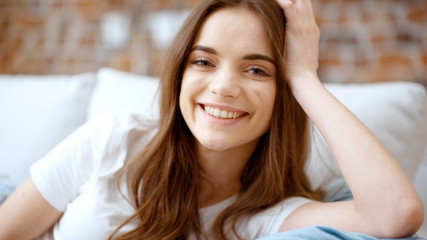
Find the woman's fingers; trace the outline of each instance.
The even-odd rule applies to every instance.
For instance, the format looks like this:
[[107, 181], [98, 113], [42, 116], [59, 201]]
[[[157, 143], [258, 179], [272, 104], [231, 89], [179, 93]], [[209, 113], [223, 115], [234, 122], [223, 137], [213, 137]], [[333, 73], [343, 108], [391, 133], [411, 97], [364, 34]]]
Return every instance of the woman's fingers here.
[[312, 5], [310, 0], [277, 0], [278, 4], [281, 6], [284, 11], [287, 21], [294, 22], [298, 21], [299, 22], [303, 22], [307, 24], [311, 24], [315, 23], [313, 12]]
[[277, 0], [278, 3], [284, 11], [285, 16], [287, 21], [291, 21], [296, 19], [298, 18], [298, 14], [296, 8], [293, 1], [289, 0]]
[[305, 18], [306, 20], [310, 21], [315, 24], [315, 21], [313, 9], [311, 0], [297, 0], [303, 4], [302, 9], [301, 7], [302, 12], [301, 16]]
[[293, 81], [308, 72], [312, 74], [316, 74], [318, 63], [318, 52], [319, 30], [315, 22], [311, 2], [310, 0], [277, 0], [278, 3], [283, 10], [286, 18], [286, 30], [285, 41], [284, 58], [285, 58], [288, 82], [292, 84]]

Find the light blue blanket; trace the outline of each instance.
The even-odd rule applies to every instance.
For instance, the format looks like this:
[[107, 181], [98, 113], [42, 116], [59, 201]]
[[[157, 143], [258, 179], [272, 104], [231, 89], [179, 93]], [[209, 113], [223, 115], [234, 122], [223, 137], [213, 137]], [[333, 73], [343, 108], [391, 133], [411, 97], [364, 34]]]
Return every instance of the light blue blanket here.
[[[346, 232], [336, 229], [328, 227], [318, 226], [308, 227], [280, 233], [260, 238], [257, 240], [377, 240], [379, 239], [364, 234], [351, 232]], [[402, 238], [399, 240], [425, 240], [427, 239], [414, 236], [410, 238]]]
[[5, 199], [14, 191], [15, 187], [12, 182], [8, 176], [4, 174], [0, 174], [0, 204], [2, 204]]

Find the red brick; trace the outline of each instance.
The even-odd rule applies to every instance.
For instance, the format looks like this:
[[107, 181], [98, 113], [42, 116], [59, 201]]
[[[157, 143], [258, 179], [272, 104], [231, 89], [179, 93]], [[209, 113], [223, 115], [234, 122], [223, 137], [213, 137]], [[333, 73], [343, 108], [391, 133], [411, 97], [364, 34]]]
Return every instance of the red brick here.
[[421, 61], [424, 66], [424, 69], [427, 69], [427, 52], [425, 53], [421, 56]]
[[319, 65], [326, 66], [326, 65], [329, 66], [339, 66], [341, 64], [341, 60], [337, 58], [326, 58], [319, 60]]
[[379, 60], [380, 65], [401, 64], [402, 65], [411, 65], [411, 59], [407, 57], [399, 55], [384, 55], [380, 57]]
[[7, 55], [14, 56], [19, 56], [17, 55], [21, 52], [19, 51], [22, 47], [23, 42], [22, 38], [16, 38], [18, 39], [13, 39], [13, 41], [8, 41], [7, 47], [5, 48], [4, 49], [3, 54], [7, 56]]
[[385, 55], [380, 58], [379, 62], [376, 66], [370, 73], [372, 77], [373, 81], [411, 81], [415, 80], [413, 75], [414, 69], [409, 58], [404, 56], [394, 55]]
[[74, 65], [77, 61], [78, 60], [72, 57], [68, 57], [67, 59], [66, 57], [65, 63], [68, 65]]
[[411, 11], [410, 11], [407, 16], [410, 21], [414, 22], [418, 22], [423, 23], [421, 22], [426, 22], [427, 18], [426, 19], [427, 11], [426, 9], [416, 9]]
[[345, 15], [341, 15], [338, 19], [338, 23], [341, 24], [343, 24], [353, 21], [352, 19], [348, 18], [349, 17]]
[[325, 23], [325, 19], [321, 16], [320, 15], [316, 15], [315, 17], [315, 21], [319, 28], [321, 28]]
[[0, 72], [3, 73], [10, 73], [10, 72], [12, 69], [12, 62], [13, 58], [12, 55], [6, 54], [5, 56], [4, 54], [0, 60]]
[[110, 67], [125, 71], [130, 71], [131, 65], [131, 60], [130, 56], [126, 53], [116, 53], [115, 55], [110, 57], [109, 60], [108, 65], [106, 66]]
[[[99, 19], [106, 10], [107, 4], [106, 6], [106, 1], [100, 0], [79, 0], [76, 5], [77, 8], [83, 17], [84, 21], [91, 22], [98, 21]], [[79, 16], [74, 16], [77, 17]]]
[[56, 7], [56, 9], [60, 9], [66, 6], [66, 3], [63, 1], [54, 1], [52, 2], [52, 6], [55, 10]]
[[381, 35], [373, 34], [370, 39], [372, 43], [373, 42], [375, 43], [389, 40], [393, 40], [393, 37], [388, 36], [384, 35]]
[[44, 24], [44, 20], [40, 17], [33, 14], [31, 14], [27, 12], [27, 13], [20, 14], [19, 16], [15, 17], [15, 21], [27, 27], [39, 27]]

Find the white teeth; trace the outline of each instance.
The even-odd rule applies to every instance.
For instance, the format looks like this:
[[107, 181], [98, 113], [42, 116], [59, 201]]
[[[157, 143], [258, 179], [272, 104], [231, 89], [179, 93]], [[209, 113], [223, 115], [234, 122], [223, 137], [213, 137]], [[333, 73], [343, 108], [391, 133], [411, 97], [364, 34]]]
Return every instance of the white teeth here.
[[228, 116], [228, 112], [226, 110], [222, 110], [221, 113], [221, 118], [227, 118]]
[[216, 108], [215, 107], [213, 114], [215, 117], [220, 117], [220, 114], [221, 110]]
[[217, 118], [226, 119], [236, 119], [242, 116], [243, 114], [241, 113], [224, 110], [217, 108], [208, 106], [204, 106], [204, 108], [205, 112]]

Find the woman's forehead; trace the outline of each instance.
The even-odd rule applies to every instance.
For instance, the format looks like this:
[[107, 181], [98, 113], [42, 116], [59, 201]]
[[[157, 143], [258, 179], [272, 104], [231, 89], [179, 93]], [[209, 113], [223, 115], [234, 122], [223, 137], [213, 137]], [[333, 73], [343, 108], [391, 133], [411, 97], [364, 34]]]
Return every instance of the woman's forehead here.
[[250, 50], [272, 56], [272, 51], [264, 21], [260, 17], [257, 13], [249, 9], [233, 7], [234, 8], [223, 8], [215, 11], [206, 17], [197, 34], [195, 41], [193, 45], [202, 45], [216, 49], [220, 52], [229, 50], [244, 49]]

